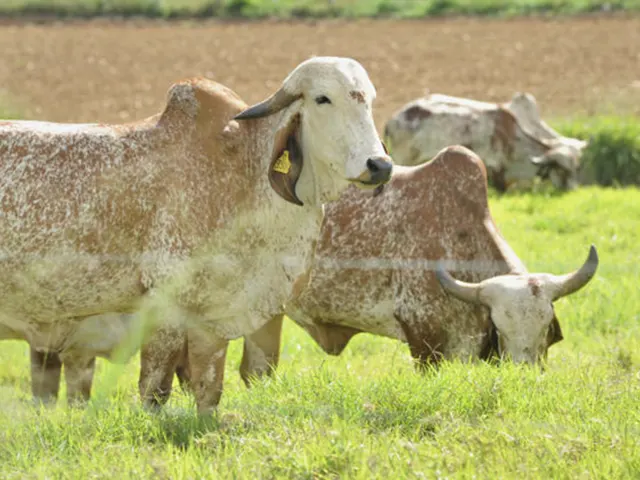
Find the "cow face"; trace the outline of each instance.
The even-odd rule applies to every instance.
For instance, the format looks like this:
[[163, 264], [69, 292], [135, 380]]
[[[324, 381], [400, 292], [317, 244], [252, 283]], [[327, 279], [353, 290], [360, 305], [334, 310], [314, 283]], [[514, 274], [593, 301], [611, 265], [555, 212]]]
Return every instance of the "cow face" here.
[[597, 250], [592, 245], [587, 260], [581, 268], [569, 274], [561, 276], [546, 274], [501, 275], [485, 280], [477, 284], [466, 283], [455, 280], [443, 269], [439, 268], [436, 273], [438, 280], [445, 290], [461, 300], [485, 305], [490, 309], [492, 321], [497, 331], [499, 351], [502, 357], [509, 357], [516, 362], [534, 363], [545, 357], [549, 346], [563, 338], [554, 311], [553, 302], [580, 289], [588, 283], [595, 273], [598, 263]]
[[574, 144], [555, 142], [557, 144], [553, 146], [543, 155], [531, 158], [531, 162], [539, 168], [539, 173], [542, 178], [550, 178], [555, 187], [561, 189], [572, 189], [578, 186], [578, 175], [580, 167], [580, 161], [583, 149], [587, 146], [586, 142], [580, 141]]
[[236, 119], [244, 119], [262, 117], [286, 108], [286, 125], [278, 130], [269, 176], [273, 187], [284, 199], [300, 205], [304, 203], [318, 204], [337, 199], [350, 182], [364, 188], [374, 188], [389, 181], [392, 169], [391, 159], [387, 154], [377, 133], [372, 116], [372, 105], [376, 92], [364, 68], [356, 60], [334, 57], [315, 57], [300, 64], [285, 80], [280, 90], [267, 100], [239, 114]]

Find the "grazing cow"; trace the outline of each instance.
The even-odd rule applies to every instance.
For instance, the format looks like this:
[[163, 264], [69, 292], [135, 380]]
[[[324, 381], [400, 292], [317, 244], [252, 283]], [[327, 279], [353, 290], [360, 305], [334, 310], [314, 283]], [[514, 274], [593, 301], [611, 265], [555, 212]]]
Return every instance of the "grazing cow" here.
[[[595, 273], [599, 260], [593, 246], [584, 265], [575, 272], [560, 276], [543, 273], [530, 273], [502, 237], [490, 214], [487, 201], [486, 171], [478, 156], [461, 146], [444, 148], [431, 162], [414, 167], [395, 167], [392, 179], [379, 196], [372, 197], [352, 188], [327, 207], [309, 284], [297, 298], [287, 303], [286, 314], [305, 329], [328, 354], [339, 355], [354, 334], [366, 332], [394, 338], [409, 344], [411, 354], [420, 365], [435, 364], [443, 359], [485, 359], [495, 354], [520, 362], [534, 363], [545, 358], [549, 347], [563, 338], [552, 302], [585, 286]], [[244, 351], [240, 370], [244, 380], [269, 373], [278, 363], [283, 315], [279, 314], [259, 330], [245, 337]], [[169, 383], [174, 370], [160, 365], [156, 370], [165, 369], [165, 377]], [[181, 352], [164, 349], [163, 354], [178, 356]], [[455, 281], [449, 272], [465, 282]], [[162, 362], [157, 357], [146, 362]], [[183, 369], [181, 379], [190, 372]]]
[[435, 94], [410, 102], [395, 113], [385, 126], [385, 137], [393, 152], [394, 161], [400, 165], [416, 165], [430, 159], [441, 149], [449, 145], [464, 145], [478, 154], [485, 162], [491, 181], [499, 191], [504, 191], [511, 185], [521, 181], [529, 182], [537, 175], [550, 179], [557, 188], [570, 189], [576, 187], [582, 152], [588, 143], [583, 141], [560, 136], [540, 119], [535, 99], [532, 95], [517, 93], [510, 102], [503, 105]]
[[[184, 341], [169, 334], [179, 324], [188, 332], [188, 361], [199, 413], [210, 413], [218, 403], [221, 393], [227, 341], [259, 329], [304, 288], [323, 217], [323, 203], [337, 199], [350, 184], [372, 189], [388, 181], [393, 167], [373, 124], [372, 107], [376, 91], [363, 67], [356, 60], [333, 57], [315, 57], [300, 64], [287, 76], [278, 92], [250, 109], [235, 93], [220, 84], [200, 78], [181, 82], [171, 87], [163, 113], [137, 123], [122, 125], [72, 125], [32, 122], [1, 122], [0, 127], [0, 299], [0, 324], [38, 352], [55, 352], [63, 363], [68, 359], [87, 358], [113, 351], [127, 339], [129, 355], [140, 345], [134, 333], [162, 318], [159, 333], [169, 344]], [[122, 328], [104, 329], [104, 313], [131, 313], [141, 310], [141, 315], [126, 317]], [[155, 345], [146, 354], [158, 356], [166, 345]]]

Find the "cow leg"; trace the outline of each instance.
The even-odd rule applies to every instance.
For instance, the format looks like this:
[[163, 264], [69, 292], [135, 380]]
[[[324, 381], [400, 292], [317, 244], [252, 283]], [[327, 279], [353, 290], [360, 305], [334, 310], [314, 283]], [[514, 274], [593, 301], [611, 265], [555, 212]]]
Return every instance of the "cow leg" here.
[[[173, 376], [177, 369], [184, 368], [181, 364], [185, 354], [186, 344], [186, 332], [183, 326], [169, 326], [165, 325], [157, 328], [150, 336], [141, 349], [141, 366], [138, 386], [141, 399], [146, 408], [157, 408], [165, 404], [168, 400], [172, 391]], [[179, 379], [183, 385], [184, 372], [180, 369]]]
[[488, 172], [491, 183], [496, 190], [500, 193], [505, 193], [508, 186], [506, 180], [505, 174], [505, 170], [506, 169], [502, 168], [498, 170], [493, 169]]
[[62, 364], [59, 355], [53, 352], [41, 352], [36, 350], [30, 346], [30, 358], [32, 394], [35, 400], [45, 403], [54, 403], [57, 399], [59, 388]]
[[284, 315], [281, 314], [274, 317], [266, 324], [261, 328], [252, 334], [244, 337], [244, 346], [242, 360], [240, 368], [240, 374], [246, 386], [250, 388], [250, 380], [253, 378], [260, 378], [265, 375], [269, 376], [277, 367], [279, 360], [282, 326]]
[[187, 342], [188, 360], [191, 376], [191, 387], [195, 396], [198, 414], [202, 416], [208, 415], [214, 412], [221, 398], [223, 385], [225, 363], [228, 341], [214, 333], [204, 331], [196, 327], [189, 327], [187, 331]]
[[89, 401], [91, 394], [92, 385], [95, 368], [95, 357], [88, 358], [83, 356], [74, 356], [66, 357], [65, 355], [64, 362], [65, 379], [67, 388], [67, 400], [68, 404], [76, 404], [81, 405]]
[[408, 322], [397, 311], [394, 315], [404, 333], [417, 369], [424, 372], [429, 366], [437, 366], [444, 357], [443, 353], [446, 346], [447, 339], [447, 335], [445, 330], [435, 322], [431, 323], [425, 323], [430, 327], [424, 327], [422, 322], [416, 321], [416, 317], [409, 316], [409, 318], [414, 318], [414, 322]]
[[185, 392], [192, 392], [191, 383], [191, 375], [189, 366], [188, 355], [187, 343], [185, 337], [185, 342], [183, 351], [178, 362], [175, 372], [176, 376], [178, 379], [181, 389]]

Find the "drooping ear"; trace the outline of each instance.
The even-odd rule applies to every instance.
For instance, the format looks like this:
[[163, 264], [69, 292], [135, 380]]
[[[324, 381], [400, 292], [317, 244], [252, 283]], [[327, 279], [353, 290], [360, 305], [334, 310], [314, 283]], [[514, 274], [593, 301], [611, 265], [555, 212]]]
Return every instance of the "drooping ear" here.
[[558, 321], [554, 313], [554, 316], [547, 333], [547, 348], [554, 344], [559, 342], [563, 340], [563, 335]]
[[298, 140], [300, 119], [300, 115], [296, 114], [291, 119], [288, 125], [277, 132], [274, 144], [274, 148], [268, 174], [271, 186], [282, 198], [291, 203], [302, 206], [303, 202], [296, 195], [295, 188], [303, 167], [303, 157], [301, 148]]

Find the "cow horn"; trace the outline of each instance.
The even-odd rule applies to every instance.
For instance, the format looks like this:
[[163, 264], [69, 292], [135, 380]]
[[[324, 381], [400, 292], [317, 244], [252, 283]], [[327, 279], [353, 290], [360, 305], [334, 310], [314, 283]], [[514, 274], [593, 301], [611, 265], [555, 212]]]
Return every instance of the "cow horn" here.
[[438, 265], [436, 271], [436, 277], [444, 290], [461, 300], [472, 303], [482, 303], [480, 299], [481, 284], [467, 283], [455, 279], [444, 269], [442, 265]]
[[544, 166], [549, 164], [553, 162], [551, 160], [548, 156], [544, 155], [539, 155], [541, 156], [535, 156], [530, 158], [531, 163], [537, 166]]
[[283, 87], [281, 88], [271, 96], [262, 102], [250, 107], [234, 117], [234, 120], [242, 120], [258, 118], [268, 116], [277, 112], [288, 106], [300, 97], [301, 95], [297, 95], [286, 92]]
[[594, 276], [598, 266], [599, 262], [597, 251], [594, 245], [591, 245], [588, 257], [583, 265], [577, 270], [568, 274], [560, 276], [553, 276], [552, 284], [553, 286], [552, 299], [556, 300], [562, 297], [573, 293], [585, 286]]

